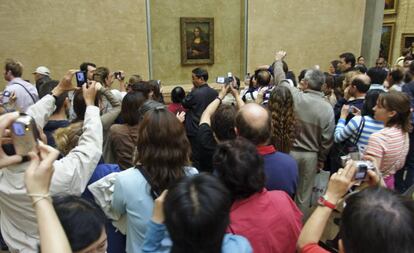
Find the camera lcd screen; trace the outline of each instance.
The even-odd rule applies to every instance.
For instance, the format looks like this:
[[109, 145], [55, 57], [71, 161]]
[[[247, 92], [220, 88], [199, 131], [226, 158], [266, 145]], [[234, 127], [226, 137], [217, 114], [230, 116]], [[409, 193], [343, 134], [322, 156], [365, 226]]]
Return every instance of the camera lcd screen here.
[[217, 77], [216, 82], [217, 83], [221, 84], [225, 83], [225, 77]]
[[358, 166], [358, 170], [355, 175], [355, 179], [357, 180], [361, 180], [365, 178], [367, 173], [367, 169], [369, 169], [365, 166], [360, 166], [362, 165]]
[[85, 72], [81, 71], [77, 72], [76, 73], [76, 79], [78, 87], [82, 86], [86, 81], [86, 77]]
[[24, 136], [25, 134], [25, 126], [23, 124], [19, 123], [14, 123], [12, 124], [13, 132], [16, 134], [14, 135], [20, 136]]

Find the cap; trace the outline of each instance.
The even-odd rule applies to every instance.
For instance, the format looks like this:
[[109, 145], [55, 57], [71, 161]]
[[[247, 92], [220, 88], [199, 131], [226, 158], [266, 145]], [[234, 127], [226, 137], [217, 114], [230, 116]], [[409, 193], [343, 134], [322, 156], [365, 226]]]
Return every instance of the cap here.
[[34, 74], [36, 73], [48, 76], [50, 75], [50, 71], [47, 67], [43, 66], [38, 66], [40, 67], [37, 67], [35, 71], [32, 73]]

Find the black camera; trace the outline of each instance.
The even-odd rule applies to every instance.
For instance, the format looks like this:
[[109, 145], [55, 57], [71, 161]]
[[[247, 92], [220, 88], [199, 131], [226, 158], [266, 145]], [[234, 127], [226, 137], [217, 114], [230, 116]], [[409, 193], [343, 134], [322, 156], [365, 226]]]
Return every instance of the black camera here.
[[81, 86], [85, 83], [87, 83], [87, 76], [85, 71], [79, 71], [75, 73], [76, 77], [77, 85], [79, 87], [83, 87]]
[[221, 76], [217, 77], [216, 82], [216, 83], [220, 84], [224, 84], [227, 85], [232, 83], [234, 79], [234, 78], [231, 72], [228, 72], [227, 75], [227, 77], [223, 77]]
[[114, 77], [118, 80], [124, 80], [125, 77], [121, 74], [123, 73], [119, 71], [118, 72], [114, 72]]

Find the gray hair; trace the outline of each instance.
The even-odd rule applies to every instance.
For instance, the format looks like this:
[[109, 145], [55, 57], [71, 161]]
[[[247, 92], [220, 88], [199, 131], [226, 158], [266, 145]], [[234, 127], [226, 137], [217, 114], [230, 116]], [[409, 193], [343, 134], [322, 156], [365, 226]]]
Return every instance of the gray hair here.
[[325, 75], [319, 70], [313, 69], [311, 69], [307, 71], [304, 78], [308, 83], [310, 89], [317, 91], [321, 91], [321, 88], [322, 86], [325, 82]]

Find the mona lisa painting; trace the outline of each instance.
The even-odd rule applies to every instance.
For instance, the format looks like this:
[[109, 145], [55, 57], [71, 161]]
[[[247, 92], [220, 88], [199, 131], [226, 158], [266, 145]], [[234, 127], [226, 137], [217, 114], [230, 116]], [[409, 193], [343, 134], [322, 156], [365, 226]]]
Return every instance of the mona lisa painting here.
[[183, 65], [202, 64], [214, 64], [214, 18], [191, 18], [181, 17], [180, 20], [181, 44], [181, 62]]

